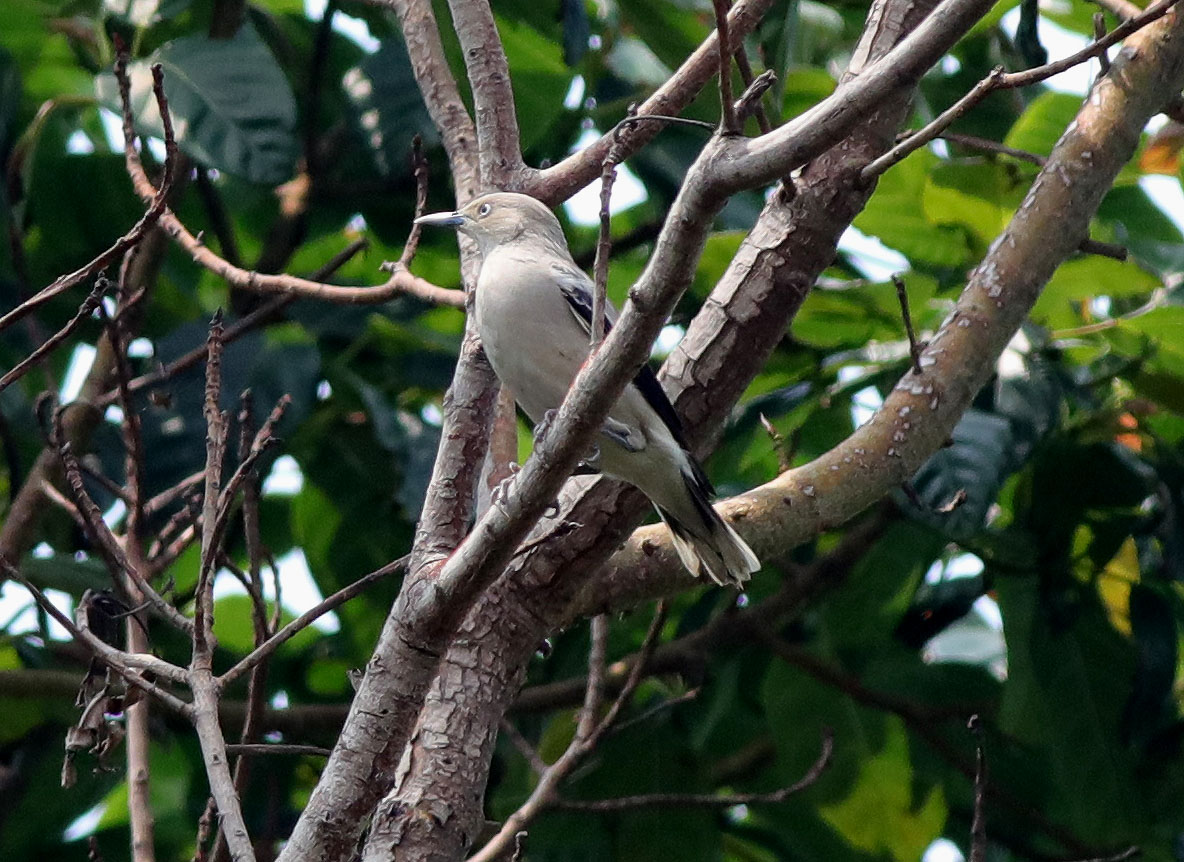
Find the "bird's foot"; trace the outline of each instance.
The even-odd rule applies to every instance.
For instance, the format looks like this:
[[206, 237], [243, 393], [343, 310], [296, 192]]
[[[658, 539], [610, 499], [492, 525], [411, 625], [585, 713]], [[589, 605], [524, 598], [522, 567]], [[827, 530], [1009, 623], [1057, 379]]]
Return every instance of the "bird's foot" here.
[[601, 455], [600, 447], [594, 445], [588, 455], [577, 464], [572, 474], [574, 476], [599, 474], [601, 471], [600, 463]]
[[558, 411], [554, 409], [549, 409], [544, 414], [541, 420], [535, 426], [533, 432], [533, 443], [536, 448], [545, 436], [556, 419], [558, 415]]

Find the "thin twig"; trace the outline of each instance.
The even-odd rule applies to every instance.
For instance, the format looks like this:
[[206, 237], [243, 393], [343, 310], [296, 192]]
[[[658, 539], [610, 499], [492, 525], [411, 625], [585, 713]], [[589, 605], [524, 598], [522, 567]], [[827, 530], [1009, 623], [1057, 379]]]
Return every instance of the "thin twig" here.
[[542, 773], [536, 786], [528, 798], [505, 822], [496, 834], [476, 853], [470, 858], [468, 862], [493, 862], [501, 857], [512, 845], [517, 835], [525, 829], [554, 798], [560, 783], [575, 767], [594, 743], [598, 728], [597, 716], [603, 696], [608, 627], [606, 615], [598, 615], [591, 620], [587, 679], [584, 698], [573, 739], [561, 756]]
[[85, 524], [87, 534], [107, 564], [113, 577], [125, 572], [144, 595], [153, 611], [183, 632], [191, 632], [193, 622], [160, 596], [128, 558], [121, 544], [104, 521], [98, 506], [86, 491], [78, 461], [69, 444], [64, 442], [64, 434], [61, 424], [61, 410], [55, 411], [52, 444], [57, 447], [66, 479], [66, 488]]
[[[133, 379], [130, 383], [130, 391], [134, 393], [156, 386], [197, 365], [206, 358], [207, 350], [204, 344], [195, 348], [158, 370]], [[269, 321], [283, 309], [300, 297], [296, 295], [284, 295], [272, 299], [226, 328], [223, 337], [223, 344], [229, 344], [258, 326]], [[366, 239], [356, 239], [310, 276], [314, 280], [327, 278], [369, 245]], [[116, 393], [112, 390], [97, 400], [97, 406], [105, 406], [113, 401]]]
[[413, 175], [416, 187], [416, 201], [413, 215], [412, 226], [400, 256], [399, 263], [406, 267], [410, 267], [417, 252], [422, 232], [422, 226], [416, 220], [426, 213], [429, 173], [429, 167], [423, 148], [421, 135], [416, 134], [413, 139], [411, 159]]
[[0, 567], [8, 577], [23, 585], [42, 609], [51, 616], [79, 643], [89, 648], [102, 663], [110, 667], [132, 685], [157, 698], [179, 714], [187, 716], [191, 714], [191, 706], [145, 678], [141, 671], [175, 682], [186, 682], [187, 676], [184, 670], [152, 655], [126, 653], [106, 643], [96, 635], [84, 624], [77, 624], [50, 602], [43, 592], [30, 581], [6, 558], [0, 556]]
[[978, 715], [972, 715], [968, 721], [967, 728], [975, 738], [976, 759], [970, 844], [969, 862], [985, 862], [987, 851], [987, 838], [985, 822], [985, 799], [987, 782], [982, 723]]
[[327, 757], [331, 755], [332, 749], [310, 745], [264, 743], [254, 744], [239, 743], [227, 745], [227, 753], [233, 756], [272, 755], [286, 755]]
[[921, 347], [918, 342], [912, 323], [906, 287], [903, 277], [898, 274], [893, 274], [891, 278], [894, 285], [901, 308], [903, 322], [909, 342], [910, 356], [914, 373], [919, 376], [923, 373], [921, 362]]
[[[985, 138], [946, 131], [937, 136], [958, 145], [988, 153], [1004, 155], [1042, 167], [1048, 159], [1041, 155], [1018, 149]], [[1130, 254], [1123, 245], [1086, 238], [1081, 243], [1079, 247], [1080, 252], [1107, 257], [1124, 262]]]
[[500, 730], [523, 757], [537, 775], [541, 775], [547, 770], [548, 766], [537, 751], [510, 720], [503, 716], [500, 722]]
[[1159, 0], [1139, 15], [1125, 21], [1106, 35], [1065, 58], [1023, 71], [1008, 73], [998, 66], [953, 105], [921, 129], [866, 166], [860, 174], [863, 182], [870, 182], [912, 152], [927, 144], [995, 90], [1018, 88], [1038, 83], [1104, 53], [1107, 48], [1166, 14], [1179, 0]]
[[[1104, 15], [1100, 11], [1093, 14], [1093, 31], [1095, 41], [1099, 41], [1105, 37], [1106, 33], [1106, 25]], [[1097, 57], [1099, 65], [1099, 78], [1108, 74], [1110, 67], [1110, 62], [1107, 50], [1102, 50]]]
[[[944, 131], [938, 137], [963, 147], [988, 153], [1004, 155], [1041, 167], [1048, 161], [1044, 156], [1024, 150], [1019, 149], [985, 138], [966, 134]], [[901, 140], [908, 140], [907, 136]]]
[[55, 333], [47, 338], [44, 342], [0, 378], [0, 392], [22, 377], [44, 357], [57, 348], [63, 342], [88, 318], [100, 307], [103, 296], [111, 284], [106, 278], [100, 275], [93, 289], [80, 305], [74, 317]]
[[[599, 228], [594, 265], [594, 285], [590, 343], [591, 349], [595, 350], [603, 340], [605, 332], [607, 302], [606, 294], [608, 261], [611, 255], [611, 215], [610, 211], [611, 195], [616, 176], [616, 168], [623, 156], [621, 131], [625, 128], [623, 121], [615, 127], [613, 142], [605, 156], [601, 172]], [[626, 119], [635, 115], [636, 107], [631, 104]]]
[[409, 558], [404, 556], [366, 575], [328, 597], [283, 627], [258, 647], [223, 674], [218, 680], [220, 687], [225, 688], [261, 661], [269, 656], [285, 642], [293, 637], [317, 619], [353, 598], [375, 582], [404, 569]]
[[645, 665], [656, 644], [666, 617], [666, 603], [660, 600], [655, 609], [655, 613], [640, 650], [639, 657], [622, 688], [602, 719], [596, 718], [603, 700], [605, 677], [605, 658], [608, 631], [607, 616], [602, 614], [592, 618], [588, 666], [583, 706], [580, 711], [574, 738], [562, 755], [540, 775], [539, 782], [525, 803], [507, 819], [498, 832], [469, 862], [491, 862], [503, 854], [517, 835], [556, 799], [560, 784], [595, 747], [614, 722], [642, 679]]
[[126, 502], [128, 513], [125, 530], [125, 547], [139, 549], [140, 531], [144, 515], [143, 494], [146, 459], [143, 448], [141, 422], [130, 392], [130, 373], [127, 354], [128, 339], [124, 330], [127, 307], [120, 308], [120, 313], [112, 318], [100, 304], [99, 311], [106, 325], [113, 352], [119, 402], [124, 417], [120, 425], [125, 453]]
[[738, 120], [741, 122], [750, 115], [755, 115], [762, 134], [767, 133], [773, 129], [763, 105], [763, 95], [776, 83], [776, 74], [771, 70], [767, 70], [755, 78], [751, 78], [751, 69], [748, 65], [747, 55], [742, 49], [736, 53], [737, 63], [741, 64], [742, 76], [746, 82], [746, 89], [737, 101], [735, 108]]
[[715, 15], [719, 56], [719, 91], [721, 103], [721, 133], [730, 135], [739, 133], [739, 126], [732, 93], [730, 40], [728, 30], [728, 20], [729, 4], [728, 0], [713, 0], [713, 8]]
[[[416, 276], [395, 264], [387, 281], [376, 287], [351, 287], [327, 284], [285, 274], [275, 275], [245, 270], [232, 264], [206, 247], [200, 238], [193, 235], [166, 206], [157, 217], [162, 227], [192, 258], [197, 264], [219, 276], [234, 288], [258, 293], [291, 295], [345, 304], [372, 304], [385, 302], [401, 295], [411, 295], [432, 303], [463, 307], [464, 298], [461, 291], [446, 290]], [[134, 187], [142, 200], [155, 200], [163, 197], [148, 178], [130, 136], [125, 142], [125, 162]], [[117, 64], [115, 72], [120, 87], [125, 129], [132, 129], [132, 110], [130, 102], [130, 83], [126, 71]], [[157, 95], [161, 115], [168, 130], [171, 122], [167, 101], [162, 90]]]
[[770, 792], [720, 795], [715, 794], [658, 793], [588, 801], [561, 799], [553, 800], [552, 806], [557, 810], [603, 813], [651, 807], [675, 807], [684, 808], [699, 807], [724, 808], [740, 805], [754, 805], [777, 804], [815, 784], [828, 766], [833, 755], [834, 743], [833, 733], [828, 727], [823, 733], [820, 755], [802, 778], [792, 784]]
[[628, 116], [622, 119], [619, 124], [627, 126], [635, 126], [642, 123], [653, 122], [665, 124], [680, 125], [714, 131], [716, 126], [708, 122], [695, 119], [669, 115], [649, 114], [638, 114], [634, 116]]
[[[14, 309], [0, 318], [0, 331], [50, 300], [105, 269], [131, 249], [137, 246], [146, 234], [167, 212], [167, 202], [174, 186], [177, 150], [171, 123], [166, 119], [164, 126], [166, 158], [160, 186], [143, 199], [149, 204], [147, 210], [131, 229], [106, 250], [75, 272], [62, 276]], [[128, 108], [124, 125], [125, 147], [134, 153], [133, 138], [134, 134]], [[127, 82], [126, 54], [121, 54], [116, 63], [116, 76]], [[157, 92], [158, 104], [164, 95], [161, 88]], [[155, 76], [159, 66], [153, 66]], [[168, 115], [162, 109], [162, 117]]]
[[193, 649], [195, 663], [199, 655], [209, 657], [213, 650], [213, 583], [219, 536], [214, 527], [219, 511], [221, 477], [226, 449], [227, 418], [219, 405], [221, 391], [222, 315], [219, 309], [211, 321], [207, 342], [207, 361], [203, 411], [206, 422], [206, 449], [205, 482], [202, 513], [202, 545], [194, 608]]

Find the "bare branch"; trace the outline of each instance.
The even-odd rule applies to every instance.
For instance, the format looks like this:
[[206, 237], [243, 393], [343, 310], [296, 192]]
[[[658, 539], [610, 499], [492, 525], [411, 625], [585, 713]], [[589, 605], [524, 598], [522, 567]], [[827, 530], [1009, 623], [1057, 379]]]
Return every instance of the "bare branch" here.
[[68, 338], [88, 318], [100, 307], [103, 296], [110, 287], [110, 283], [100, 274], [93, 289], [80, 305], [74, 317], [58, 331], [49, 337], [33, 351], [21, 360], [0, 378], [0, 392], [19, 379]]
[[479, 160], [479, 176], [483, 189], [506, 188], [523, 167], [519, 138], [519, 131], [508, 65], [491, 8], [487, 0], [448, 0], [454, 27], [461, 46], [474, 103]]
[[594, 263], [594, 289], [590, 341], [592, 350], [597, 349], [604, 338], [605, 325], [607, 276], [609, 258], [611, 253], [611, 220], [610, 207], [612, 190], [616, 176], [616, 168], [623, 158], [622, 133], [627, 126], [626, 121], [635, 115], [632, 105], [626, 119], [613, 130], [613, 141], [605, 157], [601, 172], [599, 230]]
[[[594, 143], [551, 167], [537, 172], [527, 172], [521, 190], [551, 205], [561, 203], [596, 178], [613, 143], [614, 131], [609, 131]], [[638, 107], [638, 119], [651, 115], [677, 115], [687, 106], [719, 70], [719, 53], [717, 35], [714, 31], [666, 82]], [[730, 48], [735, 51], [772, 5], [772, 0], [740, 0], [733, 7], [727, 19]], [[648, 123], [636, 123], [621, 142], [621, 156], [623, 160], [646, 144], [661, 130], [661, 126]]]
[[[156, 371], [137, 377], [129, 382], [129, 391], [135, 393], [156, 386], [197, 365], [205, 359], [207, 350], [204, 344], [195, 348]], [[223, 334], [223, 343], [228, 344], [270, 320], [299, 297], [295, 295], [283, 295], [270, 300], [226, 328]], [[313, 274], [313, 280], [326, 278], [367, 247], [366, 239], [358, 239], [351, 243]], [[114, 390], [97, 399], [99, 405], [111, 404], [117, 394]]]
[[194, 602], [193, 639], [194, 662], [198, 661], [200, 655], [206, 663], [211, 661], [214, 647], [213, 624], [213, 586], [219, 536], [214, 527], [218, 514], [222, 472], [226, 450], [227, 416], [218, 406], [221, 392], [222, 318], [220, 309], [211, 321], [207, 343], [208, 350], [203, 411], [206, 422], [206, 456], [202, 518], [202, 536], [201, 559]]
[[729, 193], [771, 182], [789, 173], [835, 144], [889, 96], [914, 83], [956, 43], [991, 7], [991, 0], [945, 0], [912, 32], [884, 56], [860, 70], [858, 75], [844, 80], [830, 97], [782, 126], [756, 138], [731, 137], [722, 139], [712, 180], [714, 189], [721, 193]]
[[938, 137], [947, 127], [996, 90], [1017, 88], [1037, 83], [1104, 53], [1107, 48], [1165, 15], [1180, 0], [1159, 0], [1139, 15], [1125, 21], [1108, 34], [1063, 59], [1024, 71], [1009, 73], [998, 67], [949, 108], [925, 126], [863, 169], [862, 179], [869, 181], [900, 161], [912, 152]]
[[323, 747], [308, 745], [269, 743], [262, 743], [252, 744], [241, 743], [227, 745], [227, 751], [231, 756], [276, 755], [328, 757], [332, 750]]
[[126, 653], [106, 643], [94, 634], [83, 624], [77, 624], [50, 602], [43, 592], [33, 584], [6, 558], [0, 556], [0, 567], [7, 576], [21, 584], [30, 592], [41, 607], [71, 634], [74, 639], [88, 648], [104, 663], [134, 686], [159, 699], [175, 711], [183, 715], [189, 715], [190, 706], [146, 679], [139, 671], [143, 671], [174, 682], [184, 682], [188, 679], [184, 670], [152, 655]]
[[[1101, 81], [1053, 152], [1016, 215], [972, 275], [954, 310], [924, 350], [923, 359], [931, 362], [920, 376], [911, 371], [896, 385], [875, 417], [832, 451], [721, 508], [742, 516], [758, 530], [744, 535], [758, 554], [799, 543], [825, 526], [839, 524], [911, 475], [940, 445], [993, 369], [994, 359], [1010, 339], [1057, 265], [1077, 247], [1098, 204], [1133, 151], [1145, 123], [1184, 82], [1184, 40], [1179, 38], [1179, 17], [1171, 14], [1133, 35], [1131, 49], [1116, 56], [1111, 75]], [[660, 529], [641, 528], [612, 562], [613, 573], [595, 584], [595, 607], [628, 607], [643, 598], [660, 594], [679, 582], [676, 556], [662, 545], [667, 541]], [[766, 531], [776, 540], [766, 543], [758, 533]], [[650, 577], [670, 565], [669, 576]], [[854, 471], [864, 478], [858, 483], [850, 481]]]
[[968, 722], [967, 728], [975, 737], [976, 758], [973, 797], [973, 811], [971, 827], [971, 841], [969, 862], [985, 862], [987, 855], [987, 837], [985, 819], [985, 801], [987, 776], [983, 740], [982, 724], [978, 715], [972, 715]]
[[[0, 318], [0, 331], [51, 299], [99, 273], [139, 243], [151, 227], [157, 223], [167, 210], [167, 203], [175, 181], [177, 150], [171, 123], [166, 118], [164, 127], [166, 158], [161, 185], [145, 198], [149, 208], [137, 223], [108, 249], [80, 269], [59, 278], [25, 302]], [[124, 117], [125, 147], [133, 151], [134, 131], [128, 115]], [[116, 75], [126, 81], [126, 55], [121, 55], [116, 62]], [[163, 102], [163, 90], [159, 87], [155, 90], [162, 109], [162, 117], [167, 117]], [[159, 65], [153, 68], [154, 77], [158, 75]]]
[[366, 575], [331, 595], [283, 627], [222, 675], [218, 681], [221, 688], [225, 689], [245, 673], [272, 654], [283, 644], [325, 614], [330, 612], [361, 593], [372, 584], [406, 568], [409, 557], [402, 557]]
[[715, 15], [719, 56], [719, 90], [721, 105], [721, 133], [726, 135], [739, 134], [739, 124], [735, 105], [733, 101], [731, 74], [731, 42], [728, 31], [728, 0], [713, 0], [713, 8]]
[[393, 9], [398, 18], [418, 86], [433, 122], [440, 134], [448, 159], [458, 198], [461, 202], [468, 201], [481, 191], [478, 162], [476, 129], [460, 95], [455, 79], [449, 67], [430, 0], [376, 0], [378, 5]]
[[[463, 297], [452, 298], [453, 291], [447, 291], [396, 267], [384, 284], [374, 287], [351, 287], [332, 285], [284, 274], [274, 275], [245, 270], [235, 266], [206, 247], [200, 238], [189, 232], [172, 211], [165, 206], [158, 217], [160, 225], [192, 258], [194, 262], [224, 279], [232, 287], [252, 292], [291, 295], [344, 304], [372, 304], [385, 302], [404, 294], [420, 297], [428, 301], [463, 305]], [[129, 137], [125, 142], [125, 161], [133, 186], [142, 199], [154, 201], [164, 194], [154, 188]], [[116, 65], [116, 76], [120, 86], [125, 129], [131, 129], [130, 83], [125, 68]], [[171, 115], [163, 91], [159, 89], [157, 95], [161, 115], [167, 124]]]
[[778, 804], [816, 783], [830, 763], [834, 748], [833, 732], [826, 728], [824, 732], [819, 756], [802, 778], [792, 784], [770, 792], [719, 795], [713, 794], [657, 793], [590, 801], [559, 799], [553, 801], [552, 806], [555, 810], [607, 813], [641, 808], [664, 807], [690, 808], [697, 807], [725, 808], [740, 805], [755, 805]]
[[893, 274], [892, 279], [901, 308], [902, 318], [909, 344], [909, 351], [914, 373], [919, 376], [923, 374], [923, 369], [921, 363], [921, 347], [918, 342], [912, 323], [906, 287], [903, 277], [898, 274]]

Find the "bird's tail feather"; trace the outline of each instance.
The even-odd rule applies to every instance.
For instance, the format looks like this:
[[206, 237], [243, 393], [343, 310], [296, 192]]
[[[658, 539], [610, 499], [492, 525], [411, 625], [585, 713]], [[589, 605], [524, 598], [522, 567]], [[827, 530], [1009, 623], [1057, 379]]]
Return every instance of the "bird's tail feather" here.
[[710, 486], [698, 471], [690, 475], [684, 474], [696, 514], [698, 523], [690, 523], [660, 506], [656, 506], [658, 513], [670, 530], [674, 547], [682, 563], [693, 574], [701, 578], [704, 574], [719, 585], [741, 587], [760, 566], [760, 561], [752, 550], [730, 525], [725, 522], [710, 504]]

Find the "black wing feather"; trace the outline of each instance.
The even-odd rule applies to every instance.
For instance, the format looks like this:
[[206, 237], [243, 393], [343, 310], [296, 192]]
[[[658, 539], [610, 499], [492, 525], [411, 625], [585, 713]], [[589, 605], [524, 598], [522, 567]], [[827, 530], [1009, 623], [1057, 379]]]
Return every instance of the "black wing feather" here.
[[[684, 449], [688, 449], [680, 419], [652, 369], [647, 363], [641, 367], [632, 382], [641, 393], [644, 399], [668, 428], [678, 444]], [[555, 266], [556, 281], [573, 314], [587, 332], [591, 332], [593, 300], [588, 276], [579, 269]], [[611, 307], [606, 305], [604, 326], [605, 336], [611, 331], [615, 314]]]

